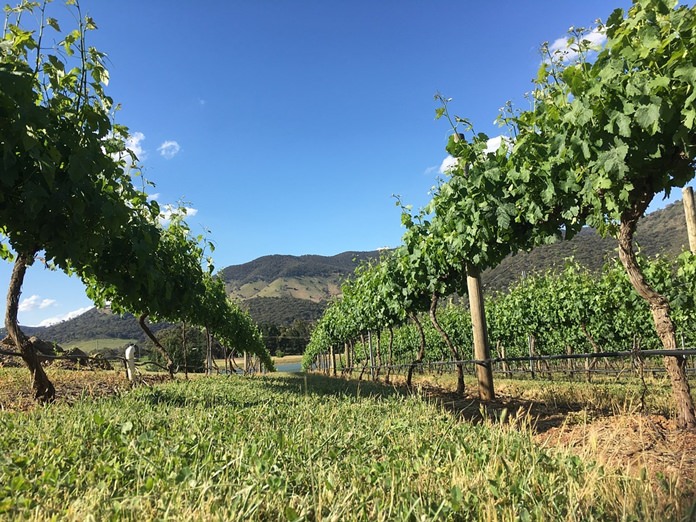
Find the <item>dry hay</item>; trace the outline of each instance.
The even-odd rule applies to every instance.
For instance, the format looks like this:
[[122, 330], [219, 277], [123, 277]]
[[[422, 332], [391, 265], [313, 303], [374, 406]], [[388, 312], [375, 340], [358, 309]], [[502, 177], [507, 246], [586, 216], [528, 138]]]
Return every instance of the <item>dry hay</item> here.
[[419, 393], [438, 403], [444, 408], [468, 422], [503, 422], [509, 426], [524, 426], [530, 428], [537, 442], [553, 450], [567, 451], [587, 459], [596, 461], [610, 468], [623, 470], [635, 476], [646, 474], [657, 489], [675, 488], [684, 497], [696, 502], [696, 430], [682, 430], [677, 428], [675, 420], [667, 418], [662, 415], [592, 410], [576, 404], [554, 404], [547, 402], [523, 399], [505, 392], [503, 387], [497, 391], [495, 401], [481, 401], [473, 394], [459, 395], [429, 383], [416, 386]]
[[677, 429], [675, 420], [658, 415], [626, 414], [618, 414], [589, 419], [585, 422], [573, 423], [565, 423], [537, 434], [536, 439], [541, 443], [554, 448], [566, 449], [574, 453], [592, 458], [612, 468], [619, 468], [632, 474], [639, 475], [645, 473], [655, 481], [661, 481], [663, 477], [686, 495], [696, 498], [696, 431]]
[[[56, 389], [55, 404], [72, 404], [84, 398], [97, 398], [118, 395], [131, 388], [131, 384], [127, 379], [124, 371], [115, 371], [99, 370], [84, 372], [76, 372], [72, 370], [65, 370], [50, 366], [46, 366], [46, 373]], [[30, 375], [28, 370], [16, 370], [12, 369], [2, 373], [0, 377], [0, 410], [11, 411], [25, 411], [35, 408], [37, 404], [33, 397]], [[143, 384], [150, 385], [169, 380], [169, 376], [165, 374], [141, 374], [140, 379]]]

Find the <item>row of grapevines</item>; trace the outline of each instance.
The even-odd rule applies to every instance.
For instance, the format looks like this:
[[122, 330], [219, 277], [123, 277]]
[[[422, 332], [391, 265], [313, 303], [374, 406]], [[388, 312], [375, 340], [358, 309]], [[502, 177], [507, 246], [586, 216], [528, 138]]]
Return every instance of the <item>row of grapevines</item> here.
[[[574, 353], [590, 353], [596, 351], [625, 351], [633, 348], [650, 349], [660, 348], [660, 340], [651, 324], [651, 314], [647, 303], [635, 293], [623, 267], [615, 259], [608, 262], [599, 273], [594, 273], [570, 259], [562, 270], [553, 270], [525, 277], [505, 291], [488, 297], [486, 301], [486, 315], [494, 356], [519, 357], [529, 355], [529, 338], [533, 335], [536, 355], [558, 355], [567, 353], [569, 349]], [[651, 284], [667, 295], [674, 304], [674, 315], [677, 332], [688, 346], [696, 344], [696, 279], [696, 256], [687, 252], [674, 259], [659, 257], [651, 259], [641, 258], [640, 262]], [[327, 330], [338, 317], [334, 308], [320, 322], [305, 353], [305, 364], [310, 365], [318, 354], [328, 351], [330, 346], [354, 342], [352, 366], [369, 365], [369, 347], [359, 329], [326, 335]], [[473, 359], [471, 318], [465, 305], [450, 302], [439, 309], [439, 321], [465, 361]], [[395, 329], [391, 357], [382, 359], [382, 364], [405, 365], [417, 357], [420, 346], [419, 326], [413, 321], [403, 323]], [[423, 360], [427, 362], [450, 360], [451, 354], [443, 338], [423, 314], [420, 319], [425, 336], [425, 352]], [[372, 328], [376, 332], [387, 327], [382, 323]]]
[[[670, 298], [652, 283], [636, 255], [633, 238], [637, 223], [657, 193], [686, 185], [693, 178], [696, 159], [696, 66], [692, 58], [696, 50], [696, 7], [681, 6], [674, 0], [635, 0], [627, 13], [617, 9], [596, 29], [606, 36], [606, 44], [597, 48], [585, 29], [572, 29], [565, 52], [551, 54], [548, 45], [530, 97], [530, 110], [518, 111], [507, 104], [498, 119], [508, 130], [496, 150], [491, 150], [489, 136], [474, 131], [471, 121], [449, 114], [448, 99], [438, 96], [442, 104], [435, 115], [449, 119], [453, 132], [446, 149], [456, 160], [446, 180], [436, 187], [431, 203], [413, 217], [406, 207], [401, 220], [407, 229], [402, 245], [395, 254], [402, 293], [395, 296], [361, 296], [349, 314], [375, 319], [369, 310], [379, 298], [400, 304], [406, 316], [428, 308], [432, 326], [439, 331], [453, 358], [460, 358], [459, 349], [437, 318], [437, 301], [454, 292], [463, 295], [484, 269], [496, 266], [505, 256], [552, 241], [570, 238], [587, 224], [618, 239], [620, 259], [633, 289], [650, 307], [655, 331], [665, 349], [674, 349], [678, 345]], [[685, 374], [685, 358], [676, 355], [665, 358], [681, 427], [696, 427], [696, 411]], [[477, 352], [488, 352], [483, 313], [475, 314]], [[480, 308], [477, 293], [472, 293], [472, 314]], [[460, 366], [458, 391], [464, 391]], [[338, 313], [350, 305], [337, 305]]]
[[210, 328], [225, 342], [242, 344], [244, 349], [261, 355], [272, 366], [257, 329], [237, 306], [228, 301], [221, 283], [213, 279], [211, 262], [204, 268], [202, 238], [192, 237], [181, 215], [163, 226], [160, 207], [133, 183], [140, 174], [137, 157], [127, 148], [128, 129], [112, 122], [116, 106], [104, 90], [109, 78], [104, 54], [87, 44], [87, 34], [97, 28], [93, 20], [81, 13], [78, 1], [65, 2], [77, 21], [77, 28], [64, 34], [57, 19], [48, 16], [49, 3], [24, 2], [7, 10], [0, 48], [0, 146], [3, 160], [0, 181], [0, 233], [4, 238], [0, 255], [15, 262], [9, 288], [5, 325], [9, 335], [30, 370], [37, 399], [51, 401], [55, 392], [41, 365], [34, 348], [17, 324], [18, 301], [26, 269], [40, 254], [45, 263], [81, 277], [97, 305], [110, 301], [116, 310], [138, 313], [144, 326], [146, 316], [168, 320], [181, 320]]

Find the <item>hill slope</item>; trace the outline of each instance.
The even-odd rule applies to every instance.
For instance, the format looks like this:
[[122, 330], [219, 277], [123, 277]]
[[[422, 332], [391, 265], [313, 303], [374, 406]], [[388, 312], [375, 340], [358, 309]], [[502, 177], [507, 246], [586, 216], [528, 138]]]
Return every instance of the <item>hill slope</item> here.
[[332, 256], [306, 255], [301, 256], [281, 255], [264, 256], [245, 264], [229, 266], [218, 273], [225, 283], [229, 294], [234, 298], [244, 301], [256, 298], [289, 298], [312, 301], [318, 303], [340, 294], [340, 284], [345, 277], [353, 272], [355, 268], [362, 260], [378, 257], [378, 252], [356, 252], [351, 251]]
[[[379, 252], [348, 252], [330, 257], [312, 255], [302, 256], [266, 256], [245, 264], [227, 267], [220, 272], [231, 296], [243, 302], [257, 321], [285, 325], [292, 317], [293, 306], [298, 312], [297, 318], [306, 319], [320, 312], [329, 298], [340, 294], [340, 283], [352, 273], [359, 261], [378, 257]], [[484, 272], [483, 282], [487, 289], [504, 289], [525, 273], [543, 271], [562, 264], [565, 258], [572, 256], [580, 263], [592, 269], [599, 269], [608, 257], [615, 257], [617, 244], [613, 238], [601, 238], [593, 229], [587, 228], [571, 240], [539, 247], [530, 252], [523, 252], [505, 259], [499, 266]], [[637, 241], [645, 255], [665, 254], [675, 255], [683, 250], [687, 244], [686, 224], [681, 202], [676, 202], [643, 218], [640, 222], [636, 236]], [[313, 302], [320, 306], [307, 309], [306, 301]]]
[[[137, 339], [144, 341], [145, 337], [136, 317], [130, 314], [126, 314], [122, 316], [113, 313], [108, 309], [101, 309], [93, 308], [72, 319], [45, 327], [22, 326], [22, 331], [29, 336], [35, 335], [42, 339], [60, 344], [66, 344], [70, 342], [103, 338]], [[167, 325], [150, 324], [151, 329], [156, 332]], [[3, 327], [0, 331], [0, 336], [5, 337], [5, 330]]]

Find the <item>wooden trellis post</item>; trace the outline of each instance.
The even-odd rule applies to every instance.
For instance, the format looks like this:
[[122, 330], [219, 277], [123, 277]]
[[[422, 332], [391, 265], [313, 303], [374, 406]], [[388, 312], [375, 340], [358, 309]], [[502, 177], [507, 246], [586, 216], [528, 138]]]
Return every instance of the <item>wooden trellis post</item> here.
[[684, 211], [686, 220], [689, 245], [691, 253], [696, 253], [696, 207], [694, 200], [693, 189], [690, 187], [684, 187], [682, 190]]
[[[484, 305], [481, 284], [480, 272], [476, 267], [467, 266], [467, 284], [472, 322], [474, 349], [474, 357], [478, 360], [490, 360], [490, 350], [487, 333]], [[482, 400], [493, 400], [495, 397], [492, 370], [490, 362], [480, 363], [476, 365], [476, 372], [478, 383], [479, 395]]]

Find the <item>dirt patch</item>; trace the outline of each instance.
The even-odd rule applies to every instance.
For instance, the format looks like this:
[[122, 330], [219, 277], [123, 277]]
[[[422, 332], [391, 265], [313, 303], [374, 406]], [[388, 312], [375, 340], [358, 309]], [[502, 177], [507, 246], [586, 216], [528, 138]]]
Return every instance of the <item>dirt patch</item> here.
[[[46, 370], [49, 378], [54, 385], [56, 390], [55, 404], [72, 404], [85, 398], [97, 398], [118, 395], [130, 389], [131, 385], [123, 371], [84, 370], [80, 371], [53, 368], [49, 366]], [[0, 411], [25, 411], [39, 407], [33, 397], [29, 372], [25, 369], [9, 369], [0, 374]], [[168, 374], [144, 374], [140, 376], [146, 385], [151, 385], [169, 380]]]

